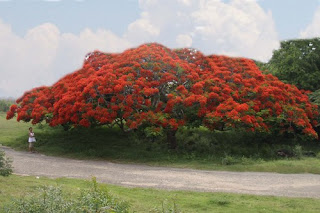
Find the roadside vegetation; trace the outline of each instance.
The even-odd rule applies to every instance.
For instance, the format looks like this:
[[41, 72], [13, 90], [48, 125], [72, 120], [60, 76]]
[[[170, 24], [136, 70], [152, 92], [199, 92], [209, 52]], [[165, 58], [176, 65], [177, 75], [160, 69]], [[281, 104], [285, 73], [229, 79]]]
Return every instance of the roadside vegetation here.
[[6, 157], [4, 151], [0, 150], [0, 176], [9, 176], [12, 172], [12, 167], [11, 163], [12, 161]]
[[[186, 191], [169, 191], [152, 189], [134, 188], [129, 188], [105, 184], [99, 184], [95, 186], [95, 182], [88, 180], [69, 179], [65, 178], [52, 179], [32, 176], [26, 177], [12, 175], [8, 177], [0, 177], [0, 212], [6, 212], [9, 208], [14, 209], [19, 206], [26, 209], [31, 205], [20, 206], [22, 204], [43, 203], [43, 196], [47, 195], [48, 206], [54, 200], [69, 201], [70, 203], [79, 201], [79, 197], [84, 200], [88, 200], [92, 198], [95, 192], [98, 192], [95, 198], [101, 198], [106, 195], [113, 204], [117, 204], [118, 209], [122, 208], [123, 212], [148, 212], [155, 213], [172, 212], [176, 213], [181, 212], [200, 212], [291, 212], [302, 212], [311, 213], [320, 211], [320, 204], [318, 199], [304, 198], [291, 198], [268, 196], [245, 195], [241, 194], [217, 193], [194, 192]], [[93, 204], [100, 202], [99, 199], [96, 199]], [[40, 208], [36, 204], [34, 208]], [[80, 195], [89, 194], [85, 197]], [[56, 203], [53, 202], [53, 208]]]
[[[34, 128], [37, 140], [35, 147], [37, 151], [47, 155], [52, 155], [72, 158], [85, 159], [98, 159], [116, 162], [145, 164], [159, 166], [215, 170], [238, 171], [256, 171], [286, 173], [309, 173], [320, 174], [320, 146], [318, 141], [305, 139], [296, 137], [288, 138], [275, 138], [268, 135], [253, 133], [236, 131], [222, 132], [219, 131], [211, 132], [204, 128], [190, 129], [181, 129], [177, 134], [178, 146], [176, 150], [169, 149], [163, 141], [165, 138], [161, 136], [148, 135], [148, 132], [136, 132], [135, 134], [127, 135], [117, 128], [109, 129], [104, 127], [92, 128], [80, 128], [64, 131], [62, 127], [49, 127], [43, 124], [37, 124]], [[27, 150], [27, 146], [28, 128], [30, 124], [13, 120], [6, 121], [4, 112], [0, 116], [0, 143], [18, 150]]]

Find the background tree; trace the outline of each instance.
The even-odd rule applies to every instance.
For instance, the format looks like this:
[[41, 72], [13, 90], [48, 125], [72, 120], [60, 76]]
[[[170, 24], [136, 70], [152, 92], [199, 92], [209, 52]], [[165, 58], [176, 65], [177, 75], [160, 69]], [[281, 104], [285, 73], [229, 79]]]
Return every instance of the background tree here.
[[10, 98], [6, 99], [0, 99], [0, 112], [7, 112], [12, 104], [16, 103], [15, 102], [13, 98], [10, 99]]
[[314, 38], [312, 39], [305, 39], [282, 41], [281, 44], [280, 49], [274, 51], [273, 55], [269, 62], [265, 66], [261, 66], [269, 70], [272, 74], [276, 76], [281, 80], [287, 83], [295, 85], [300, 89], [308, 90], [313, 91], [320, 89], [320, 38]]

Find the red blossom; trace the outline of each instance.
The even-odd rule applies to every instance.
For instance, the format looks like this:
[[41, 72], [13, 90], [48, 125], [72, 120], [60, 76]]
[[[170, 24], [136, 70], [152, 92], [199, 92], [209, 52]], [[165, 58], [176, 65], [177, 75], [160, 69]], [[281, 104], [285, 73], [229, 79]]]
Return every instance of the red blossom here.
[[[7, 120], [17, 115], [17, 120], [30, 121], [35, 124], [45, 120], [52, 126], [68, 124], [88, 127], [92, 124], [110, 124], [116, 120], [124, 120], [123, 124], [130, 128], [139, 128], [143, 122], [154, 126], [175, 129], [187, 124], [198, 117], [200, 124], [205, 125], [211, 129], [220, 128], [222, 124], [231, 127], [241, 126], [250, 130], [278, 128], [284, 131], [293, 131], [297, 128], [300, 132], [317, 137], [313, 127], [318, 125], [317, 118], [319, 114], [317, 107], [310, 102], [305, 92], [299, 90], [294, 86], [283, 83], [270, 74], [264, 75], [258, 68], [252, 60], [241, 58], [233, 58], [215, 55], [205, 56], [201, 52], [187, 48], [172, 50], [159, 44], [153, 43], [130, 49], [118, 54], [113, 54], [96, 51], [88, 54], [82, 68], [62, 78], [52, 86], [35, 88], [27, 92], [16, 101], [18, 105], [12, 105], [7, 113]], [[289, 129], [289, 124], [296, 128]]]

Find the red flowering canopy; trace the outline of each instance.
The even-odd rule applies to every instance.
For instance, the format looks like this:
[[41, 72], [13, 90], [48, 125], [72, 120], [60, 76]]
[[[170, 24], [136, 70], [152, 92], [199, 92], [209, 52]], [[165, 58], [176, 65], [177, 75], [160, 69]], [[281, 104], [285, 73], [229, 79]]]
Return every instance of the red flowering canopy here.
[[123, 130], [134, 129], [146, 124], [159, 128], [174, 130], [184, 125], [198, 126], [203, 125], [211, 129], [222, 129], [227, 127], [244, 128], [254, 131], [267, 131], [277, 129], [281, 131], [302, 133], [318, 137], [313, 128], [317, 124], [315, 118], [318, 114], [317, 107], [310, 103], [305, 92], [298, 90], [295, 86], [283, 83], [273, 76], [262, 74], [253, 61], [245, 58], [234, 58], [213, 55], [205, 56], [199, 51], [192, 49], [182, 49], [172, 50], [156, 43], [142, 45], [133, 49], [129, 49], [119, 54], [112, 54], [96, 51], [87, 55], [82, 68], [64, 77], [50, 87], [41, 87], [32, 89], [17, 100], [17, 105], [12, 105], [7, 114], [7, 120], [17, 115], [17, 120], [30, 121], [35, 124], [45, 120], [52, 126], [61, 125], [88, 126], [118, 124]]

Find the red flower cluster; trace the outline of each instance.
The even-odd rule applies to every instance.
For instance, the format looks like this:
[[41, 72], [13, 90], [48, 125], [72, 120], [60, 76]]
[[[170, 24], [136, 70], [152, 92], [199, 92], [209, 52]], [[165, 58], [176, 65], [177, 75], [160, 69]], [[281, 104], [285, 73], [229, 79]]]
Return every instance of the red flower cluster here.
[[299, 90], [294, 86], [281, 82], [275, 76], [262, 74], [253, 61], [248, 59], [213, 55], [205, 57], [201, 52], [191, 49], [184, 49], [172, 50], [156, 43], [142, 45], [134, 49], [129, 49], [119, 54], [110, 54], [96, 51], [87, 55], [82, 68], [66, 76], [50, 87], [40, 87], [27, 92], [17, 100], [17, 105], [13, 105], [7, 113], [7, 120], [17, 115], [17, 120], [31, 121], [35, 124], [45, 120], [52, 126], [61, 125], [79, 125], [87, 127], [94, 125], [112, 124], [116, 123], [122, 128], [138, 128], [144, 123], [159, 127], [176, 129], [183, 125], [187, 125], [195, 121], [212, 129], [221, 128], [221, 126], [240, 127], [250, 130], [268, 131], [274, 128], [278, 128], [282, 131], [296, 131], [317, 137], [313, 127], [317, 122], [315, 118], [318, 114], [316, 106], [310, 103], [305, 93]]

